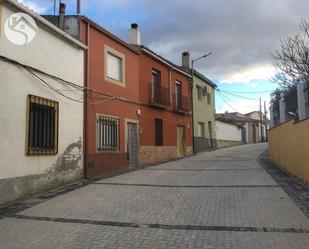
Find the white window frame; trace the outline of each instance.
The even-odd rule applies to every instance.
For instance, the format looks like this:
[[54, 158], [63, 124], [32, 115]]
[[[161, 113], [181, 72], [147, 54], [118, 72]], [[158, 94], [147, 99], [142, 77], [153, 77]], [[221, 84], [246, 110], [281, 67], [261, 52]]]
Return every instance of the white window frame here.
[[[126, 82], [125, 75], [126, 75], [125, 70], [125, 64], [126, 66], [125, 59], [125, 55], [114, 49], [106, 45], [104, 46], [105, 48], [104, 60], [105, 68], [105, 79], [107, 82], [115, 84], [119, 86], [124, 87], [126, 86]], [[108, 57], [109, 55], [119, 59], [121, 60], [121, 75], [120, 80], [118, 80], [109, 76], [108, 73]]]

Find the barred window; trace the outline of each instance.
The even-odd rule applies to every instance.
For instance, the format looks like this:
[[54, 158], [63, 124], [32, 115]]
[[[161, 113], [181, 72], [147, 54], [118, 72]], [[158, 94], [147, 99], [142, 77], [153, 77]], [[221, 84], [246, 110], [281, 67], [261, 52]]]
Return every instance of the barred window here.
[[118, 151], [119, 149], [119, 120], [120, 119], [102, 115], [98, 115], [97, 118], [97, 150], [102, 151]]
[[28, 95], [28, 120], [27, 131], [28, 135], [27, 140], [27, 155], [40, 155], [57, 154], [58, 150], [58, 112], [59, 106], [58, 102], [43, 98], [31, 95]]

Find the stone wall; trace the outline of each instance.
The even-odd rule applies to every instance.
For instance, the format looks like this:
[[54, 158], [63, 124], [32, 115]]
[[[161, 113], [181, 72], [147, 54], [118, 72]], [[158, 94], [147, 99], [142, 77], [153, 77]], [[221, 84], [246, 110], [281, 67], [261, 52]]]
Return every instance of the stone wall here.
[[[177, 147], [175, 146], [141, 146], [140, 149], [140, 165], [143, 166], [162, 162], [179, 158], [183, 157], [182, 156], [177, 154]], [[192, 147], [187, 147], [186, 149], [187, 151], [186, 156], [191, 155], [192, 153]]]
[[239, 141], [223, 140], [218, 139], [217, 142], [217, 146], [218, 150], [220, 148], [230, 147], [234, 146], [241, 145], [241, 142]]
[[46, 174], [28, 176], [3, 179], [0, 180], [0, 206], [8, 203], [22, 198], [26, 198], [60, 186], [82, 178], [83, 174], [83, 169], [76, 169], [74, 170], [70, 170], [59, 172], [54, 172]]

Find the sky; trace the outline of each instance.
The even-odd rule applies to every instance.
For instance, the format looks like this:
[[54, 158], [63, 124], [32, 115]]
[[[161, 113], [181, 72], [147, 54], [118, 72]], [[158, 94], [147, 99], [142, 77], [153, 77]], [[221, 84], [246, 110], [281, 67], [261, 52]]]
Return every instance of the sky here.
[[[218, 85], [218, 90], [216, 96], [216, 112], [235, 111], [245, 113], [259, 109], [259, 98], [268, 105], [271, 91], [278, 87], [270, 79], [276, 73], [270, 53], [280, 48], [280, 39], [298, 34], [300, 22], [302, 18], [309, 20], [309, 0], [303, 0], [169, 0], [81, 0], [82, 14], [89, 17], [122, 39], [127, 40], [127, 32], [131, 23], [138, 23], [142, 36], [142, 43], [163, 56], [178, 64], [181, 64], [181, 52], [189, 51], [193, 59], [212, 51], [211, 56], [197, 62], [195, 68]], [[54, 14], [54, 0], [18, 0], [40, 14]], [[61, 0], [67, 4], [67, 14], [76, 14], [76, 0]]]

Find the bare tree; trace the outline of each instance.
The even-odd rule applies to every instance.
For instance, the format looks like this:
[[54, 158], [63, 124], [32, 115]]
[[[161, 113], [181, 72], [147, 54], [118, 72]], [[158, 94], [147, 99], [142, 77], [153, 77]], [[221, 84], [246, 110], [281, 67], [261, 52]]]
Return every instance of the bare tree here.
[[277, 83], [282, 86], [290, 86], [295, 84], [298, 77], [302, 75], [308, 77], [309, 75], [309, 22], [303, 19], [302, 18], [300, 28], [300, 33], [299, 33], [293, 37], [288, 37], [285, 39], [281, 40], [281, 48], [271, 55], [274, 59], [276, 68], [281, 72], [272, 79]]

